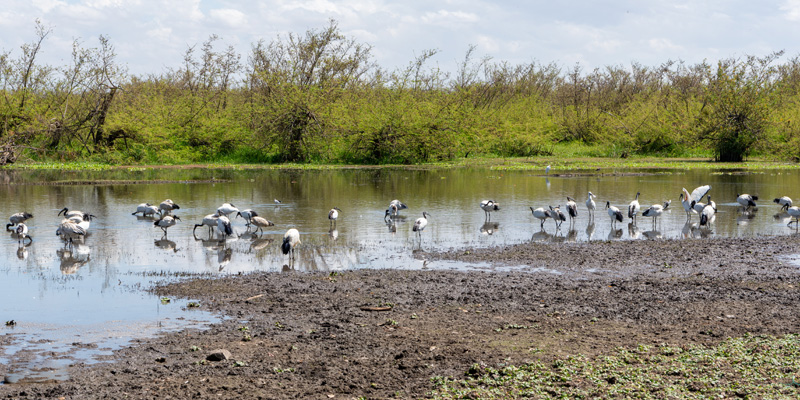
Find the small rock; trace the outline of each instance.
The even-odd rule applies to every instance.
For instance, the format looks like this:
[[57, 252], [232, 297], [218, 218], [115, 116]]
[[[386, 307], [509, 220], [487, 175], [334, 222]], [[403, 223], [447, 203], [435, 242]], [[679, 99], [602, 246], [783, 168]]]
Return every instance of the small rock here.
[[211, 352], [206, 358], [206, 360], [211, 361], [221, 361], [228, 360], [232, 358], [232, 354], [228, 350], [224, 349], [219, 349]]

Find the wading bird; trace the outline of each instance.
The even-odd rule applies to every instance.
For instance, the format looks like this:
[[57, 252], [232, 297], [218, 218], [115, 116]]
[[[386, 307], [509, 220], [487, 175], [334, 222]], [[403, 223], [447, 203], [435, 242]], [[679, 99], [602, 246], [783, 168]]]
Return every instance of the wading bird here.
[[242, 210], [237, 212], [235, 218], [237, 218], [241, 216], [246, 222], [246, 226], [250, 227], [252, 217], [258, 216], [257, 212], [250, 209], [245, 209], [247, 210]]
[[328, 216], [329, 221], [332, 226], [335, 226], [338, 219], [339, 213], [341, 211], [338, 207], [334, 207], [329, 211]]
[[213, 228], [217, 226], [218, 214], [209, 214], [205, 216], [200, 224], [195, 224], [193, 230], [193, 236], [198, 227], [207, 226], [209, 233], [209, 237], [213, 235]]
[[546, 175], [549, 175], [549, 173], [551, 169], [551, 165], [547, 165], [545, 169]]
[[781, 205], [781, 210], [784, 211], [791, 207], [792, 207], [793, 201], [792, 203], [792, 199], [787, 196], [783, 196], [780, 198], [775, 198], [773, 201], [777, 204]]
[[392, 215], [393, 216], [398, 215], [400, 210], [406, 209], [409, 207], [403, 203], [396, 199], [391, 201], [389, 205], [389, 209]]
[[701, 202], [702, 198], [710, 191], [711, 187], [710, 185], [704, 185], [694, 189], [691, 194], [683, 187], [680, 199], [685, 210], [687, 215], [687, 219], [691, 219], [691, 214], [699, 212], [701, 210], [694, 210], [692, 206], [692, 202]]
[[659, 204], [652, 205], [642, 213], [642, 216], [647, 217], [653, 217], [653, 225], [655, 226], [657, 222], [657, 218], [661, 216], [666, 208], [668, 207], [669, 203], [665, 203], [665, 207]]
[[255, 229], [254, 233], [260, 230], [263, 235], [263, 228], [267, 227], [274, 226], [274, 223], [263, 218], [258, 216], [254, 216], [251, 220], [252, 225], [256, 227], [256, 231]]
[[533, 216], [541, 221], [540, 226], [541, 229], [543, 229], [543, 225], [545, 221], [549, 218], [551, 218], [551, 212], [541, 207], [534, 209], [533, 207], [529, 207], [531, 211]]
[[82, 227], [87, 234], [89, 229], [91, 222], [93, 218], [96, 218], [96, 216], [89, 214], [84, 213], [82, 216], [83, 217], [75, 216], [68, 218]]
[[577, 204], [574, 199], [569, 196], [567, 196], [567, 203], [566, 203], [569, 216], [570, 216], [570, 221], [572, 225], [574, 219], [578, 216], [578, 211]]
[[623, 219], [623, 215], [620, 210], [616, 207], [611, 205], [609, 201], [607, 201], [606, 208], [607, 208], [607, 212], [611, 219], [612, 227], [614, 227], [617, 221], [622, 223]]
[[30, 243], [32, 242], [32, 238], [28, 233], [28, 228], [23, 222], [19, 222], [15, 230], [19, 240], [19, 245], [24, 245], [24, 242], [26, 238], [30, 240], [29, 244]]
[[234, 212], [239, 213], [239, 210], [233, 204], [229, 203], [223, 203], [217, 210], [218, 213], [227, 217]]
[[594, 216], [594, 213], [596, 209], [596, 204], [594, 200], [592, 199], [596, 197], [592, 192], [588, 192], [588, 197], [585, 204], [586, 204], [589, 214], [591, 220]]
[[176, 209], [180, 209], [179, 205], [174, 203], [171, 199], [166, 199], [166, 200], [161, 203], [160, 202], [159, 209], [161, 214], [164, 215], [170, 215], [172, 211]]
[[756, 203], [754, 202], [759, 199], [758, 198], [757, 196], [752, 196], [748, 194], [737, 194], [737, 202], [742, 206], [744, 210], [748, 210], [752, 207], [756, 207]]
[[19, 212], [11, 215], [9, 218], [10, 223], [5, 226], [8, 231], [12, 226], [23, 223], [28, 219], [33, 218], [32, 214], [25, 212]]
[[142, 203], [137, 206], [137, 210], [131, 215], [136, 215], [140, 213], [144, 217], [149, 216], [153, 216], [157, 213], [159, 213], [159, 207], [152, 205], [148, 203]]
[[74, 240], [82, 238], [86, 236], [86, 231], [80, 226], [72, 220], [68, 218], [64, 218], [59, 225], [56, 234], [61, 236], [71, 247]]
[[480, 208], [484, 210], [486, 219], [490, 220], [492, 211], [496, 211], [500, 209], [498, 203], [497, 203], [493, 200], [484, 200], [480, 202]]
[[550, 214], [552, 218], [553, 218], [556, 224], [557, 229], [559, 229], [563, 221], [566, 221], [566, 217], [564, 213], [560, 210], [560, 206], [556, 206], [556, 207], [549, 206], [550, 210]]
[[79, 217], [83, 217], [84, 213], [82, 211], [74, 210], [70, 211], [67, 207], [62, 208], [57, 215], [57, 216], [61, 216], [63, 214], [64, 218], [69, 218], [77, 216]]
[[168, 228], [175, 225], [180, 219], [178, 216], [165, 215], [160, 219], [154, 222], [154, 226], [161, 228], [164, 233], [166, 237]]
[[798, 222], [800, 219], [800, 207], [794, 206], [788, 208], [786, 212], [788, 213], [790, 217], [794, 218], [794, 220], [790, 220], [790, 221], [787, 225], [787, 226], [791, 226], [792, 222], [797, 224], [796, 226], [800, 228], [800, 222]]
[[640, 204], [638, 200], [639, 196], [640, 196], [640, 192], [637, 192], [637, 193], [634, 200], [630, 202], [628, 209], [628, 217], [633, 220], [635, 224], [636, 217], [640, 210]]
[[428, 223], [428, 218], [430, 215], [426, 212], [423, 211], [422, 215], [423, 216], [417, 219], [416, 219], [412, 229], [413, 232], [417, 232], [418, 236], [422, 237], [421, 236], [421, 232], [424, 230]]
[[283, 255], [290, 254], [290, 259], [294, 259], [294, 249], [297, 245], [301, 243], [300, 238], [299, 232], [297, 229], [291, 228], [284, 234], [284, 238], [281, 247]]
[[714, 217], [716, 210], [710, 205], [705, 205], [700, 214], [700, 226], [705, 226], [712, 222], [713, 222]]
[[711, 206], [716, 214], [717, 211], [716, 203], [715, 202], [711, 200], [711, 198], [710, 194], [708, 195], [707, 196], [707, 205]]
[[217, 227], [219, 233], [225, 237], [232, 235], [233, 231], [231, 223], [229, 218], [220, 210], [218, 210]]

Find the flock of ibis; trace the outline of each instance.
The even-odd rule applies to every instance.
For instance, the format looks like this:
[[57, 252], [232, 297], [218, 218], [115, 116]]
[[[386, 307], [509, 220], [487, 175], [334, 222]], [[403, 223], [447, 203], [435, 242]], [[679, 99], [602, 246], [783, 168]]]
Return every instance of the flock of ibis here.
[[[219, 234], [223, 239], [233, 234], [231, 218], [243, 218], [248, 231], [253, 228], [253, 233], [263, 234], [265, 228], [276, 225], [250, 209], [240, 210], [231, 203], [224, 203], [213, 213], [206, 215], [200, 223], [194, 225], [193, 235], [198, 228], [206, 227], [209, 235]], [[695, 189], [690, 193], [683, 187], [680, 200], [689, 221], [694, 213], [700, 215], [700, 225], [704, 226], [713, 223], [717, 208], [709, 193], [711, 189], [710, 184]], [[653, 204], [645, 208], [639, 202], [640, 193], [637, 192], [634, 198], [628, 205], [626, 210], [621, 210], [607, 201], [605, 206], [613, 229], [617, 223], [623, 221], [627, 210], [627, 217], [636, 225], [638, 215], [651, 219], [655, 227], [660, 216], [669, 208], [671, 201], [668, 200], [661, 204]], [[58, 216], [64, 215], [55, 232], [65, 241], [65, 246], [72, 245], [73, 241], [83, 238], [87, 233], [94, 215], [65, 207], [59, 211]], [[131, 215], [154, 218], [153, 225], [162, 230], [165, 238], [170, 227], [175, 226], [180, 219], [174, 212], [181, 207], [169, 198], [157, 206], [149, 203], [139, 204]], [[545, 222], [550, 219], [554, 220], [557, 230], [569, 217], [571, 225], [579, 215], [579, 205], [573, 197], [567, 196], [566, 213], [561, 210], [561, 206], [530, 207], [531, 215], [540, 221], [540, 226], [543, 230]], [[6, 229], [15, 232], [21, 245], [30, 244], [33, 240], [24, 221], [34, 217], [29, 212], [19, 212], [10, 216]], [[295, 247], [301, 243], [299, 230], [292, 228], [287, 230], [280, 245], [281, 252], [293, 259]], [[792, 219], [788, 225], [795, 224], [800, 227], [800, 207], [794, 206], [788, 195], [773, 199]], [[398, 200], [392, 200], [384, 213], [384, 221], [390, 222], [399, 217], [400, 210], [408, 209], [407, 205]], [[745, 212], [756, 207], [757, 196], [746, 194], [737, 194], [737, 202]], [[479, 205], [484, 212], [486, 220], [491, 220], [491, 213], [501, 210], [499, 203], [493, 200], [482, 200]], [[423, 210], [422, 217], [415, 220], [412, 229], [420, 238], [432, 215]], [[596, 197], [592, 192], [588, 192], [585, 205], [592, 222], [597, 208]], [[332, 228], [336, 223], [342, 210], [334, 206], [327, 214]], [[275, 203], [281, 204], [276, 198]]]

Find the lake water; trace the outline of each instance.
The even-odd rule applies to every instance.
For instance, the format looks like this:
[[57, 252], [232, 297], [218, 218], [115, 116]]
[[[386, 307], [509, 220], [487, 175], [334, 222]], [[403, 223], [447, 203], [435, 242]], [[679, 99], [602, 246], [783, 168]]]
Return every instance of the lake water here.
[[[34, 242], [22, 248], [10, 231], [0, 237], [0, 274], [5, 284], [0, 312], [1, 321], [17, 321], [15, 327], [5, 327], [0, 360], [13, 371], [29, 371], [37, 365], [17, 363], [24, 352], [70, 353], [68, 358], [89, 361], [126, 343], [132, 338], [190, 326], [203, 326], [217, 317], [186, 307], [186, 301], [164, 301], [141, 290], [166, 277], [188, 274], [226, 274], [254, 271], [328, 271], [364, 268], [418, 269], [423, 268], [482, 269], [491, 265], [465, 265], [449, 262], [427, 262], [427, 252], [538, 241], [552, 242], [600, 240], [645, 240], [653, 238], [732, 237], [793, 234], [795, 230], [786, 226], [789, 219], [771, 199], [785, 195], [800, 199], [795, 190], [800, 171], [673, 170], [605, 171], [593, 175], [526, 172], [473, 169], [414, 170], [379, 169], [306, 171], [213, 169], [124, 169], [100, 172], [29, 171], [0, 171], [0, 203], [5, 217], [23, 210], [35, 215], [27, 223]], [[246, 232], [243, 219], [233, 219], [235, 234], [226, 240], [208, 236], [206, 227], [191, 230], [207, 214], [213, 213], [225, 201], [243, 209], [252, 209], [276, 224], [259, 236]], [[671, 211], [665, 212], [655, 230], [650, 219], [640, 217], [637, 228], [626, 219], [613, 230], [604, 206], [607, 200], [624, 210], [638, 191], [643, 208], [672, 199]], [[696, 214], [689, 224], [678, 198], [682, 187], [691, 190], [709, 184], [719, 212], [709, 228], [699, 228]], [[97, 215], [84, 241], [68, 248], [55, 232], [60, 219], [57, 212], [65, 207]], [[182, 219], [164, 237], [151, 218], [131, 216], [140, 202], [157, 204], [169, 197], [181, 207], [174, 213]], [[567, 220], [558, 231], [551, 219], [542, 230], [528, 207], [564, 206], [568, 195], [577, 199], [580, 214], [571, 226]], [[283, 234], [289, 227], [299, 229], [302, 238], [293, 262], [279, 251]], [[760, 196], [757, 211], [743, 214], [735, 200], [738, 192]], [[409, 206], [389, 224], [383, 218], [390, 200], [399, 199]], [[497, 200], [501, 207], [488, 222], [478, 204], [485, 199]], [[597, 196], [597, 217], [590, 224], [584, 203], [589, 190]], [[424, 210], [430, 214], [429, 225], [418, 237], [410, 228]], [[342, 210], [335, 228], [327, 219], [327, 212], [335, 206]], [[35, 364], [56, 362], [51, 358], [41, 356]]]

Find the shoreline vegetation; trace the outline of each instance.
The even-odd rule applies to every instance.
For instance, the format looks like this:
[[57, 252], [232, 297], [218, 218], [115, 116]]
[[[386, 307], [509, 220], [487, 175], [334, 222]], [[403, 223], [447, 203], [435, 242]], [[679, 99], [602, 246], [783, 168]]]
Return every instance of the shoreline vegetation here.
[[515, 65], [476, 54], [476, 46], [469, 46], [454, 73], [439, 68], [436, 49], [423, 51], [405, 67], [390, 71], [375, 63], [370, 45], [343, 35], [334, 19], [327, 26], [252, 44], [249, 54], [240, 54], [215, 35], [175, 56], [175, 67], [143, 76], [131, 76], [117, 60], [112, 40], [101, 35], [95, 48], [75, 40], [72, 60], [58, 67], [39, 63], [39, 54], [47, 48], [51, 28], [36, 22], [34, 39], [15, 50], [0, 49], [0, 80], [3, 84], [0, 106], [0, 165], [80, 162], [113, 165], [192, 164], [404, 165], [451, 163], [461, 160], [531, 157], [538, 159], [593, 158], [612, 161], [651, 157], [724, 161], [763, 160], [785, 162], [800, 161], [800, 57], [777, 52], [761, 56], [744, 56], [694, 64], [669, 59], [659, 66], [614, 65], [588, 70], [579, 64], [569, 67], [537, 62]]

